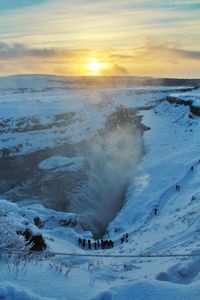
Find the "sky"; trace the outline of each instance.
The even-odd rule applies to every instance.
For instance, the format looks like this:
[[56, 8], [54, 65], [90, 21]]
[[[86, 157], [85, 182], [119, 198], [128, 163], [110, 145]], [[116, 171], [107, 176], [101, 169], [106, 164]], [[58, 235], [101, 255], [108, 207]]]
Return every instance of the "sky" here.
[[200, 1], [194, 0], [98, 0], [0, 0], [0, 76], [16, 74], [50, 74], [80, 76], [78, 75], [121, 75], [191, 78], [200, 78]]

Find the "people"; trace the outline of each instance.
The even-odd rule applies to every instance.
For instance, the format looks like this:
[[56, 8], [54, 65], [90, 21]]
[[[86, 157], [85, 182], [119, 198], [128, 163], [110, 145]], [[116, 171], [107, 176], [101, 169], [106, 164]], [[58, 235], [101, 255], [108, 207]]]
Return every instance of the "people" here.
[[[84, 249], [85, 249], [87, 245], [87, 249], [89, 249], [89, 250], [93, 248], [95, 250], [100, 249], [98, 248], [105, 249], [109, 249], [114, 247], [114, 242], [111, 240], [103, 240], [103, 238], [100, 242], [99, 240], [93, 242], [95, 243], [92, 243], [90, 239], [86, 240], [84, 239], [78, 238], [78, 244]], [[125, 238], [125, 235], [124, 236]]]
[[91, 249], [91, 242], [92, 241], [88, 240], [88, 249]]
[[100, 246], [100, 241], [98, 239], [97, 243], [97, 247], [99, 250]]
[[114, 246], [114, 242], [111, 240], [109, 240], [109, 248], [113, 248]]
[[128, 233], [127, 233], [123, 235], [120, 240], [122, 245], [123, 242], [128, 242], [128, 237], [129, 237]]
[[191, 171], [193, 171], [193, 166], [191, 166]]
[[83, 250], [85, 248], [86, 244], [86, 240], [84, 239], [82, 240], [82, 244]]
[[154, 214], [157, 215], [157, 208], [154, 208]]
[[101, 249], [104, 249], [105, 247], [104, 241], [102, 239], [101, 241]]
[[125, 235], [125, 241], [128, 242], [128, 238], [129, 236], [127, 232]]

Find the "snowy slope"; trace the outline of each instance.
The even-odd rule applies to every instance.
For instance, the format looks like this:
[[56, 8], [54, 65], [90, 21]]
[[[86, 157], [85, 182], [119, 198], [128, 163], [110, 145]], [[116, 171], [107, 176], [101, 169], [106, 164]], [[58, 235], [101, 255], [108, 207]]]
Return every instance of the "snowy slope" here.
[[170, 97], [173, 97], [178, 100], [187, 101], [191, 101], [194, 106], [199, 106], [200, 104], [200, 88], [196, 87], [198, 88], [193, 89], [195, 90], [185, 92], [180, 94], [181, 93], [174, 93], [170, 94]]
[[[85, 89], [81, 92], [74, 88], [68, 94], [59, 88], [52, 92], [48, 90], [31, 93], [27, 90], [22, 94], [14, 94], [9, 88], [1, 97], [1, 104], [2, 109], [1, 120], [5, 125], [1, 134], [1, 146], [11, 149], [20, 142], [23, 146], [16, 155], [25, 154], [66, 142], [73, 143], [87, 140], [104, 127], [110, 115], [120, 106], [130, 109], [138, 109], [137, 115], [142, 116], [142, 123], [151, 129], [143, 132], [144, 155], [129, 183], [123, 207], [109, 226], [105, 238], [113, 239], [115, 243], [114, 249], [102, 250], [83, 250], [78, 244], [78, 237], [93, 240], [91, 233], [83, 230], [76, 214], [55, 211], [47, 208], [31, 199], [14, 204], [4, 200], [0, 200], [0, 206], [15, 228], [29, 228], [34, 233], [42, 234], [50, 252], [92, 254], [88, 257], [61, 255], [42, 257], [40, 263], [33, 259], [27, 263], [23, 270], [23, 262], [19, 267], [18, 277], [13, 265], [10, 272], [6, 262], [1, 259], [0, 288], [0, 299], [63, 299], [72, 300], [85, 299], [100, 300], [121, 299], [154, 300], [189, 299], [198, 300], [200, 293], [199, 285], [200, 257], [109, 257], [109, 255], [124, 255], [188, 254], [200, 252], [200, 239], [199, 234], [200, 226], [199, 211], [200, 191], [199, 187], [200, 169], [200, 144], [199, 140], [200, 120], [198, 116], [189, 117], [189, 106], [175, 105], [166, 102], [165, 98], [172, 94], [181, 99], [185, 97], [185, 91], [174, 91], [175, 87], [151, 88], [144, 89], [128, 87], [121, 89], [113, 88], [105, 89]], [[24, 116], [23, 104], [29, 119], [33, 116], [38, 116], [39, 124], [51, 124], [50, 128], [41, 128], [32, 132], [16, 132], [16, 122]], [[61, 165], [65, 170], [70, 162], [78, 168], [82, 160], [77, 162], [78, 157], [71, 158], [53, 156], [46, 160], [42, 161], [39, 166], [52, 172]], [[55, 115], [68, 112], [75, 113], [69, 123], [64, 123], [63, 127], [53, 128], [56, 126]], [[129, 232], [129, 242], [120, 244], [120, 239], [125, 232]], [[36, 217], [40, 218], [43, 225], [39, 228], [34, 221]], [[198, 97], [198, 90], [192, 90], [189, 94]], [[175, 191], [176, 184], [180, 185], [180, 191]], [[154, 214], [153, 208], [157, 208], [158, 214]], [[105, 257], [94, 257], [94, 253]], [[127, 170], [121, 170], [122, 174]], [[11, 151], [10, 156], [15, 154]]]

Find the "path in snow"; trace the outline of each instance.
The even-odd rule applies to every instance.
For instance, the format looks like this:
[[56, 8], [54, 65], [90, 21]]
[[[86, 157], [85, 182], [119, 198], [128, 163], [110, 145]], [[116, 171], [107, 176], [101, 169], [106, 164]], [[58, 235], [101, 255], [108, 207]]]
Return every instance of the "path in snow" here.
[[[171, 202], [173, 195], [175, 199], [172, 200], [176, 201], [176, 198], [178, 198], [180, 193], [184, 192], [187, 188], [186, 186], [193, 178], [196, 174], [198, 170], [197, 169], [200, 164], [199, 162], [196, 162], [196, 163], [190, 166], [187, 173], [186, 174], [182, 179], [177, 182], [162, 194], [157, 203], [159, 204], [155, 205], [156, 208], [157, 206], [159, 215], [162, 214], [162, 211], [165, 206], [166, 204], [167, 206], [169, 199]], [[175, 184], [180, 185], [180, 190], [179, 192], [175, 191], [175, 187], [177, 185]], [[193, 165], [193, 170], [191, 170], [191, 168]]]
[[[195, 246], [199, 240], [199, 231], [196, 230], [195, 223], [197, 223], [199, 218], [196, 205], [198, 205], [198, 200], [192, 200], [192, 196], [194, 196], [194, 192], [193, 190], [195, 185], [199, 185], [200, 171], [200, 162], [195, 162], [197, 163], [191, 164], [185, 176], [162, 194], [157, 203], [158, 213], [156, 216], [152, 213], [138, 230], [131, 233], [132, 237], [139, 235], [145, 240], [149, 241], [147, 245], [144, 243], [145, 246], [144, 251], [148, 251], [148, 253], [164, 253], [168, 251], [172, 253], [182, 245], [183, 248], [182, 253], [189, 253], [196, 248]], [[179, 184], [181, 188], [179, 192], [175, 190], [175, 184]], [[152, 235], [152, 243], [150, 238], [148, 237]], [[193, 170], [191, 170], [191, 166], [193, 166]], [[190, 205], [194, 205], [194, 207], [188, 206]], [[164, 235], [166, 239], [162, 239]]]

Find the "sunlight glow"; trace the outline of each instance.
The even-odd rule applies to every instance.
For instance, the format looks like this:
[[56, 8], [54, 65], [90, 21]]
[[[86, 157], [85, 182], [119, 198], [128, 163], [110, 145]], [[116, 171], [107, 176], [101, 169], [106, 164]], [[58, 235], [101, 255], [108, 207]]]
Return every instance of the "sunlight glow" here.
[[98, 59], [94, 57], [90, 59], [89, 62], [88, 61], [86, 68], [87, 66], [88, 75], [95, 76], [100, 76], [102, 71], [106, 66], [106, 64], [98, 60]]

